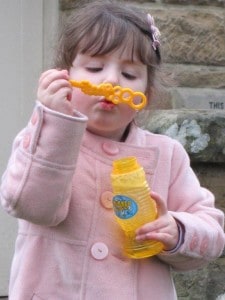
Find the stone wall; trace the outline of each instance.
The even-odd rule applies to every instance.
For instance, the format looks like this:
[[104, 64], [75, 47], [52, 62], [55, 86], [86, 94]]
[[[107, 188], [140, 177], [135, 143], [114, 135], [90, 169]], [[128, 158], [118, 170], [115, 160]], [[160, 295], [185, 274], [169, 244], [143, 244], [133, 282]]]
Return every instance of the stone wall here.
[[[142, 8], [153, 15], [162, 35], [161, 39], [163, 60], [168, 74], [174, 78], [175, 84], [167, 90], [164, 99], [155, 99], [158, 103], [157, 110], [152, 112], [146, 126], [148, 130], [172, 136], [183, 144], [190, 156], [192, 165], [202, 185], [210, 189], [216, 195], [216, 206], [225, 212], [225, 121], [225, 8], [225, 0], [155, 0], [149, 1], [139, 0], [127, 1]], [[185, 273], [174, 274], [175, 281], [179, 300], [220, 300], [225, 299], [225, 252], [218, 260], [199, 270]], [[81, 2], [88, 2], [88, 0], [60, 0], [60, 12], [65, 16]]]
[[[167, 135], [178, 140], [187, 150], [191, 159], [192, 166], [202, 185], [210, 190], [214, 193], [216, 200], [216, 206], [225, 212], [225, 125], [225, 115], [223, 111], [208, 110], [202, 110], [173, 109], [169, 110], [158, 110], [152, 113], [145, 127], [154, 132]], [[174, 274], [175, 282], [179, 298], [179, 300], [215, 300], [217, 296], [223, 295], [225, 300], [225, 251], [222, 256], [214, 262], [202, 269], [182, 274]]]

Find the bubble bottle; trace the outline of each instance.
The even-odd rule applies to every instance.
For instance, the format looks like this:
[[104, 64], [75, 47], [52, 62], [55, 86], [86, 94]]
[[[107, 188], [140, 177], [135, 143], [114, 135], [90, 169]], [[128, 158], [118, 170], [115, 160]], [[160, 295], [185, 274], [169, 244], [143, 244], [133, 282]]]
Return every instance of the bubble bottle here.
[[116, 219], [123, 231], [125, 236], [124, 245], [124, 254], [129, 257], [137, 259], [149, 257], [157, 254], [162, 251], [164, 245], [160, 242], [151, 240], [145, 241], [135, 241], [135, 231], [143, 225], [157, 219], [157, 210], [155, 202], [150, 195], [150, 190], [145, 177], [145, 173], [142, 167], [140, 166], [135, 157], [132, 156], [113, 161], [113, 169], [111, 175], [111, 179], [114, 196], [113, 199], [113, 207]]

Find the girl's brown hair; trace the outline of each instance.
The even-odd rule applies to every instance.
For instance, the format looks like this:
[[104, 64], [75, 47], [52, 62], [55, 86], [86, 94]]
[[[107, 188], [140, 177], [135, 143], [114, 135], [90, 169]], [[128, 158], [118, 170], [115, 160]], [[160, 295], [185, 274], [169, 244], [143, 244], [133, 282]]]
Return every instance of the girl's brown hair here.
[[87, 54], [93, 56], [106, 54], [121, 47], [130, 49], [131, 60], [135, 55], [143, 64], [147, 65], [148, 75], [148, 80], [147, 93], [149, 98], [155, 85], [156, 73], [161, 61], [159, 48], [155, 51], [152, 46], [152, 34], [147, 19], [147, 14], [132, 6], [128, 6], [124, 3], [120, 3], [113, 1], [93, 1], [81, 6], [74, 10], [70, 15], [66, 17], [61, 27], [55, 55], [54, 64], [56, 68], [69, 69], [72, 65], [74, 59], [78, 53]]

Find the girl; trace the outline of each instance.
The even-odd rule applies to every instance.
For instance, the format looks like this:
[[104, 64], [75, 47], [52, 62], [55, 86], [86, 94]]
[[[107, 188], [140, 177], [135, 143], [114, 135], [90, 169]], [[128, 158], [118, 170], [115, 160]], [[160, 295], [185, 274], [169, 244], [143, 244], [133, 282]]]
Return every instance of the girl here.
[[[1, 192], [1, 203], [8, 213], [19, 219], [19, 229], [12, 266], [9, 292], [11, 300], [28, 300], [32, 299], [57, 300], [100, 299], [143, 300], [147, 299], [170, 300], [176, 299], [176, 294], [170, 270], [189, 270], [202, 266], [220, 255], [224, 246], [223, 213], [214, 207], [214, 197], [209, 191], [201, 187], [190, 166], [187, 154], [179, 143], [165, 136], [156, 135], [138, 128], [133, 121], [138, 113], [126, 104], [114, 104], [103, 97], [86, 95], [80, 90], [71, 86], [69, 79], [90, 81], [94, 84], [109, 83], [145, 93], [151, 103], [161, 59], [158, 38], [159, 33], [151, 16], [121, 4], [106, 1], [90, 3], [76, 12], [63, 27], [59, 40], [56, 56], [55, 68], [44, 72], [40, 78], [37, 95], [38, 100], [28, 126], [15, 139], [12, 155], [2, 179]], [[110, 182], [110, 174], [113, 160], [130, 155], [135, 156], [144, 167], [150, 185], [153, 191], [151, 195], [156, 201], [158, 209], [158, 219], [137, 229], [136, 240], [156, 240], [164, 243], [164, 251], [155, 257], [137, 260], [124, 257], [121, 250], [122, 240], [121, 232], [114, 220], [112, 205], [112, 190]]]

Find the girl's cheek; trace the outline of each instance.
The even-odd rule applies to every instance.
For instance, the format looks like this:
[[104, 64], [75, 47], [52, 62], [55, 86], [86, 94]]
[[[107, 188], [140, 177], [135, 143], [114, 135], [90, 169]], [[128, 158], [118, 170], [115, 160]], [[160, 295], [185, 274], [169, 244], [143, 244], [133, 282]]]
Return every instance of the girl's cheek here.
[[73, 91], [71, 95], [71, 103], [73, 107], [79, 110], [80, 108], [85, 107], [85, 102], [88, 101], [84, 99], [87, 97], [87, 96], [82, 93], [79, 89], [73, 89]]

